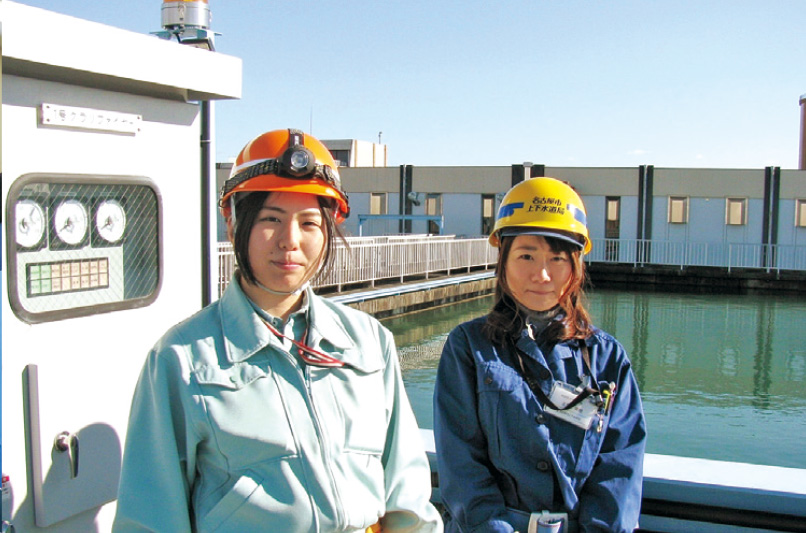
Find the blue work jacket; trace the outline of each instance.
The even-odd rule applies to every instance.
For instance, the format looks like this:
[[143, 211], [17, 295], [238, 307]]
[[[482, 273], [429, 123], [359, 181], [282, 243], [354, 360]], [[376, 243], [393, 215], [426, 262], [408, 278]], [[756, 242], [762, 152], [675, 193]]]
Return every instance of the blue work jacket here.
[[459, 325], [448, 336], [440, 361], [434, 399], [434, 421], [441, 496], [450, 517], [446, 521], [446, 531], [483, 532], [526, 532], [530, 513], [546, 511], [568, 513], [572, 530], [616, 532], [631, 531], [636, 527], [640, 510], [646, 429], [638, 388], [623, 347], [611, 336], [599, 330], [584, 341], [588, 347], [594, 381], [616, 383], [616, 393], [609, 411], [598, 411], [588, 431], [549, 414], [523, 377], [516, 351], [548, 399], [555, 380], [578, 386], [590, 372], [584, 362], [577, 339], [542, 350], [525, 329], [513, 348], [492, 345], [482, 331], [486, 316]]
[[114, 531], [319, 532], [361, 531], [381, 519], [386, 531], [442, 531], [441, 519], [431, 502], [430, 470], [417, 424], [404, 390], [392, 334], [369, 315], [308, 293], [308, 345], [348, 363], [341, 369], [306, 365], [269, 331], [244, 294], [235, 277], [220, 300], [168, 331], [147, 356], [133, 399], [123, 461]]

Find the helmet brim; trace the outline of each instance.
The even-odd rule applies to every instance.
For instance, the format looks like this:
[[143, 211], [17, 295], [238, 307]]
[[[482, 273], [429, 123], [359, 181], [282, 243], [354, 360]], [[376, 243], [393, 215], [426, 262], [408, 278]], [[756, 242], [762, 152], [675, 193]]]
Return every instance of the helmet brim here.
[[338, 207], [336, 219], [339, 224], [349, 216], [349, 208], [346, 197], [333, 187], [316, 179], [302, 180], [279, 177], [274, 175], [261, 175], [244, 182], [231, 190], [224, 198], [220, 207], [224, 219], [231, 215], [231, 207], [228, 201], [228, 197], [236, 193], [263, 192], [286, 192], [310, 194], [329, 198], [335, 201]]
[[513, 237], [521, 235], [531, 235], [555, 238], [572, 244], [578, 247], [581, 251], [585, 252], [585, 243], [580, 241], [575, 235], [559, 230], [555, 230], [544, 228], [537, 228], [524, 226], [505, 227], [498, 231], [498, 238], [497, 240], [500, 244], [500, 238], [505, 237]]

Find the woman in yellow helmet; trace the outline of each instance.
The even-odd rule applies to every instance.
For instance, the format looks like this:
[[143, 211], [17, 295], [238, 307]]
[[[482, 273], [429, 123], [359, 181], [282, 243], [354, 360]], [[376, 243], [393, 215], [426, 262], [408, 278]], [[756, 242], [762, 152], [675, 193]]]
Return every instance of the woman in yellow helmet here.
[[641, 503], [642, 467], [646, 430], [638, 387], [623, 347], [610, 335], [594, 327], [584, 306], [585, 267], [582, 256], [591, 250], [584, 204], [571, 187], [553, 178], [533, 178], [516, 185], [504, 196], [490, 243], [499, 248], [495, 302], [489, 314], [458, 326], [448, 336], [439, 365], [434, 401], [434, 417], [441, 497], [446, 509], [446, 531], [535, 532], [539, 525], [560, 523], [561, 531], [631, 531], [636, 527]]
[[342, 238], [337, 225], [350, 211], [332, 155], [319, 140], [295, 130], [278, 130], [262, 134], [244, 146], [221, 193], [220, 203], [239, 267], [221, 299], [170, 330], [149, 354], [135, 392], [124, 454], [114, 531], [314, 532], [399, 531], [440, 532], [443, 524], [431, 503], [430, 471], [415, 419], [405, 393], [392, 334], [369, 315], [315, 295], [308, 282], [331, 265], [336, 238]]

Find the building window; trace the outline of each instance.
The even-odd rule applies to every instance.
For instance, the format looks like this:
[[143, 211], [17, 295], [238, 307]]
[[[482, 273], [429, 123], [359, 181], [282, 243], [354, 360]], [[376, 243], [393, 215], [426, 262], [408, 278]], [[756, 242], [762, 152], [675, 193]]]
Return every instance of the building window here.
[[375, 215], [383, 215], [387, 214], [387, 193], [371, 193], [370, 204], [370, 214]]
[[[441, 194], [433, 193], [429, 193], [426, 197], [426, 207], [425, 205], [426, 215], [442, 215], [442, 198]], [[429, 220], [428, 223], [428, 234], [440, 234], [439, 226], [435, 221]]]
[[607, 213], [606, 220], [609, 222], [619, 222], [620, 198], [616, 197], [607, 197]]
[[490, 194], [482, 194], [482, 235], [489, 235], [492, 231], [494, 227], [495, 219], [494, 204], [495, 206], [495, 196]]
[[605, 244], [605, 255], [606, 261], [617, 261], [619, 257], [620, 219], [620, 211], [621, 197], [606, 197]]
[[441, 215], [441, 194], [434, 194], [428, 193], [426, 199], [426, 215]]
[[331, 154], [339, 167], [349, 167], [349, 161], [350, 155], [349, 150], [330, 150]]
[[726, 225], [745, 225], [747, 221], [747, 198], [726, 198]]
[[686, 224], [688, 221], [688, 209], [689, 199], [686, 197], [679, 197], [669, 196], [668, 215], [668, 222], [672, 224]]
[[796, 199], [796, 221], [795, 223], [796, 227], [806, 227], [806, 199]]

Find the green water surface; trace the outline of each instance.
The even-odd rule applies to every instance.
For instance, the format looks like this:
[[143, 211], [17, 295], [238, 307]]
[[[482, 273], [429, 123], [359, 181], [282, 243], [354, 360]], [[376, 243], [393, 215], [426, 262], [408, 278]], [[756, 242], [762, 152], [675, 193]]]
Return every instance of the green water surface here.
[[[803, 297], [772, 296], [698, 295], [598, 290], [589, 293], [589, 308], [595, 325], [615, 336], [626, 348], [642, 392], [649, 433], [647, 452], [652, 453], [791, 467], [806, 468], [806, 301]], [[421, 428], [433, 428], [432, 401], [436, 369], [444, 340], [454, 325], [486, 313], [493, 299], [486, 297], [382, 321], [395, 334], [407, 390]]]

